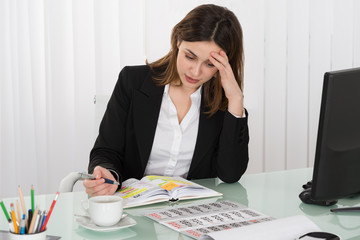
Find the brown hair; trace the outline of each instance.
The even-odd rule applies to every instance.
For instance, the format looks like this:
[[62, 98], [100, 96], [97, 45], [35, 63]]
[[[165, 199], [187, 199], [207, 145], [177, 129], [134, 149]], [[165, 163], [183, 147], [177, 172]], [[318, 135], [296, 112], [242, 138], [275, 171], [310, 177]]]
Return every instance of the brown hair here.
[[[226, 52], [236, 80], [242, 90], [243, 82], [243, 64], [244, 60], [243, 51], [243, 38], [241, 26], [237, 18], [232, 11], [222, 7], [211, 4], [206, 4], [196, 7], [191, 11], [173, 28], [171, 38], [171, 49], [167, 55], [152, 63], [147, 63], [154, 74], [153, 80], [159, 85], [162, 86], [178, 80], [179, 78], [176, 62], [178, 53], [178, 42], [185, 41], [191, 42], [204, 41], [213, 41]], [[208, 111], [209, 117], [219, 110], [226, 110], [228, 103], [221, 85], [219, 73], [213, 79], [203, 84], [203, 91], [204, 101]]]

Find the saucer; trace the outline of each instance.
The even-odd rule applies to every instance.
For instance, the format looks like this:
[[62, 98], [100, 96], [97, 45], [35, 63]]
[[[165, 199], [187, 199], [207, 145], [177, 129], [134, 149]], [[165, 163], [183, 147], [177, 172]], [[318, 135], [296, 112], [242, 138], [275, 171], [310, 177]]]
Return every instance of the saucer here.
[[127, 216], [127, 217], [122, 218], [119, 222], [114, 225], [108, 227], [104, 227], [96, 225], [90, 218], [86, 217], [77, 217], [75, 221], [81, 226], [85, 228], [93, 231], [104, 232], [116, 231], [117, 230], [129, 227], [136, 225], [136, 221], [133, 219]]

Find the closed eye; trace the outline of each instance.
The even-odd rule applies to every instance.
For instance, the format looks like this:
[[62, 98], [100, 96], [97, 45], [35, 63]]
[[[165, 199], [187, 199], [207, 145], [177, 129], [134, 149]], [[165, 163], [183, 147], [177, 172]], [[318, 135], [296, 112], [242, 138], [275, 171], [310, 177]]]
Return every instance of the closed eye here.
[[190, 60], [194, 60], [195, 58], [189, 55], [185, 54], [185, 57]]
[[208, 65], [206, 66], [213, 68], [211, 67], [216, 67], [210, 62], [206, 64]]

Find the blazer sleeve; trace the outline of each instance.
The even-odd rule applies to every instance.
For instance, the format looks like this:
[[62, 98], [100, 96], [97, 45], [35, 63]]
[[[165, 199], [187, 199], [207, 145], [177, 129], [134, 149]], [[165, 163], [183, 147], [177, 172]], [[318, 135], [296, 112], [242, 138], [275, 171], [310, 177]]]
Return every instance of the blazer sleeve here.
[[119, 77], [109, 101], [103, 118], [99, 128], [99, 134], [96, 140], [93, 148], [90, 153], [90, 160], [88, 170], [91, 174], [96, 166], [101, 166], [114, 171], [118, 174], [120, 183], [122, 179], [121, 174], [122, 162], [124, 157], [125, 139], [125, 128], [131, 100], [131, 88], [129, 85], [130, 80], [128, 74], [128, 68], [126, 67], [120, 72]]
[[225, 112], [222, 130], [220, 134], [218, 148], [217, 156], [215, 160], [215, 164], [217, 175], [221, 180], [228, 183], [237, 182], [246, 171], [249, 159], [248, 150], [249, 137], [248, 124], [248, 114], [245, 108], [246, 118], [237, 118], [227, 111]]

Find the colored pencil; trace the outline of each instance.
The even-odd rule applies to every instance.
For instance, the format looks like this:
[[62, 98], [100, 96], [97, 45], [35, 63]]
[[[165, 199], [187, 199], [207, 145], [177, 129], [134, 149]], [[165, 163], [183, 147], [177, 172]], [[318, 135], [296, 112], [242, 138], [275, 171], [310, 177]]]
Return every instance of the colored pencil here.
[[35, 207], [34, 196], [34, 189], [32, 184], [31, 186], [31, 207], [33, 212]]
[[3, 201], [0, 202], [1, 208], [2, 208], [6, 218], [8, 221], [9, 223], [11, 220], [11, 219], [5, 206]]
[[26, 230], [28, 230], [28, 218], [26, 209], [23, 195], [20, 185], [18, 187], [19, 196], [22, 208], [23, 213], [25, 214], [25, 222]]
[[14, 227], [14, 233], [18, 234], [16, 233], [18, 233], [18, 229], [16, 219], [14, 207], [14, 205], [12, 202], [10, 206], [11, 212], [11, 214]]
[[35, 212], [33, 214], [30, 226], [29, 225], [29, 230], [28, 232], [29, 234], [33, 233], [34, 229], [34, 227], [36, 220], [38, 214], [37, 214], [39, 210], [39, 206], [37, 205], [35, 209]]
[[43, 225], [41, 229], [41, 231], [44, 231], [46, 228], [46, 226], [49, 220], [54, 207], [56, 202], [59, 195], [59, 192], [57, 192], [50, 208], [47, 216]]
[[21, 213], [20, 209], [19, 202], [20, 201], [16, 200], [16, 204], [17, 218], [19, 221], [23, 218], [21, 218]]

